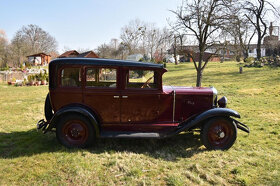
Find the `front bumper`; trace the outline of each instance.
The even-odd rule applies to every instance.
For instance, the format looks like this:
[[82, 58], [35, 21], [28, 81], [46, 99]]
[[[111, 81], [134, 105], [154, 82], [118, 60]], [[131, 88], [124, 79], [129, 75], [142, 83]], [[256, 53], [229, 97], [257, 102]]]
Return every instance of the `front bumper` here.
[[245, 132], [250, 133], [250, 128], [246, 125], [232, 118], [231, 118], [236, 125], [237, 128]]

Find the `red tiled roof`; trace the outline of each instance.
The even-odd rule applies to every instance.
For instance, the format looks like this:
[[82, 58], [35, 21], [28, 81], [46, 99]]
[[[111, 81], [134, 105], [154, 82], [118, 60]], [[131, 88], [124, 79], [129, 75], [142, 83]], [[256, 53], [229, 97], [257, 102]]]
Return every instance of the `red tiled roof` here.
[[76, 50], [70, 50], [72, 51], [67, 51], [59, 56], [57, 57], [59, 58], [72, 57], [76, 57], [91, 58], [99, 58], [99, 56], [92, 51], [89, 51], [82, 53], [79, 54]]
[[82, 57], [95, 58], [99, 58], [99, 56], [92, 51], [86, 51], [88, 52], [81, 53], [76, 57]]
[[62, 54], [59, 56], [58, 57], [58, 58], [62, 58], [71, 56], [75, 56], [75, 57], [80, 54], [75, 50], [70, 50], [72, 51], [67, 51]]
[[42, 56], [52, 56], [44, 53], [37, 53], [39, 54], [35, 54], [27, 56], [28, 57]]

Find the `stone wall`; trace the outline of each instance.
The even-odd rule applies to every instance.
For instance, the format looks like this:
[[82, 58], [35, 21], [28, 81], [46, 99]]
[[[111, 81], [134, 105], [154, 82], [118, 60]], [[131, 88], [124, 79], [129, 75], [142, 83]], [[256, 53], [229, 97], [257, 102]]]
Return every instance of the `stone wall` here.
[[23, 79], [29, 75], [29, 74], [21, 72], [14, 72], [0, 71], [0, 82], [5, 82], [12, 81], [13, 77], [14, 78], [17, 80], [25, 80]]

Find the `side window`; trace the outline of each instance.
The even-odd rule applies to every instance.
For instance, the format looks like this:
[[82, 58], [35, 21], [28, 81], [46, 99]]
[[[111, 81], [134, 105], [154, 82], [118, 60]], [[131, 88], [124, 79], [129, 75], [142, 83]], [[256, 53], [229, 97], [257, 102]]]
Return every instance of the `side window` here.
[[155, 79], [155, 72], [151, 70], [129, 70], [129, 72], [127, 80], [127, 88], [157, 88], [157, 85]]
[[61, 75], [61, 86], [64, 87], [80, 87], [81, 85], [81, 72], [80, 68], [64, 68], [63, 70], [62, 68]]
[[116, 69], [108, 68], [88, 68], [86, 71], [86, 86], [89, 87], [110, 87], [114, 88], [116, 87], [117, 75], [117, 71]]

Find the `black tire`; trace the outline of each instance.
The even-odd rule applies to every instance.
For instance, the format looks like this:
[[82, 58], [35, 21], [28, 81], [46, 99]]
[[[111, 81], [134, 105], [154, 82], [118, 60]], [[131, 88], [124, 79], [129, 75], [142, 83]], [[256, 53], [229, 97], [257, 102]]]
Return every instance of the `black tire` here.
[[205, 147], [210, 150], [226, 150], [230, 148], [234, 143], [237, 137], [237, 128], [233, 121], [228, 118], [222, 117], [216, 117], [214, 118], [213, 118], [204, 125], [202, 131], [202, 141]]
[[45, 117], [47, 121], [51, 120], [51, 119], [53, 116], [54, 115], [51, 104], [50, 99], [49, 93], [48, 93], [45, 100], [45, 104], [44, 109]]
[[87, 118], [79, 114], [67, 114], [69, 115], [62, 116], [62, 117], [59, 121], [56, 127], [56, 136], [58, 141], [64, 146], [68, 148], [85, 148], [91, 146], [94, 142], [96, 137], [94, 127], [92, 126]]

